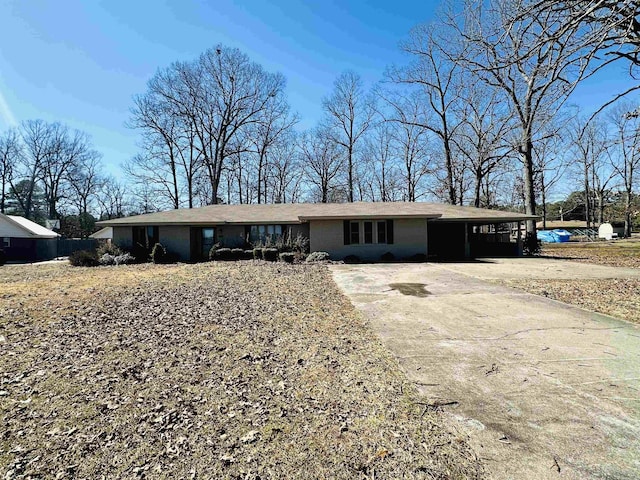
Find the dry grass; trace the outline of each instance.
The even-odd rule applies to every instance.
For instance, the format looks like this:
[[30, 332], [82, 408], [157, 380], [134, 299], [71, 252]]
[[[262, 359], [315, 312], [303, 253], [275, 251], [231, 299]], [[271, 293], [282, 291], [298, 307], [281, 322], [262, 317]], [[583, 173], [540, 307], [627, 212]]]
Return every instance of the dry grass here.
[[484, 469], [466, 442], [439, 411], [426, 410], [395, 362], [321, 266], [241, 262], [230, 264], [158, 266], [149, 265], [87, 269], [58, 265], [7, 267], [0, 269], [0, 442], [0, 475], [4, 478], [423, 478], [481, 478]]
[[610, 242], [594, 242], [576, 243], [572, 242], [555, 244], [545, 244], [542, 253], [545, 256], [557, 257], [570, 259], [582, 262], [621, 267], [640, 268], [640, 237], [635, 237], [631, 239], [618, 240]]
[[[544, 296], [594, 311], [630, 321], [640, 323], [640, 279], [621, 279], [591, 280], [508, 280], [501, 283], [539, 295]], [[542, 255], [563, 258], [574, 261], [618, 267], [640, 268], [640, 238], [605, 242], [553, 244], [545, 245]]]

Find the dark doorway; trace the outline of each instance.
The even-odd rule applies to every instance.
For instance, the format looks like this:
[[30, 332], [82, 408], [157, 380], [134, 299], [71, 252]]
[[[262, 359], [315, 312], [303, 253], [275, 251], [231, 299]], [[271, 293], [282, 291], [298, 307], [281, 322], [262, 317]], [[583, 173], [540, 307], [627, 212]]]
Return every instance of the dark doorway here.
[[465, 258], [465, 223], [441, 222], [428, 222], [428, 255], [430, 259], [439, 260], [460, 260]]

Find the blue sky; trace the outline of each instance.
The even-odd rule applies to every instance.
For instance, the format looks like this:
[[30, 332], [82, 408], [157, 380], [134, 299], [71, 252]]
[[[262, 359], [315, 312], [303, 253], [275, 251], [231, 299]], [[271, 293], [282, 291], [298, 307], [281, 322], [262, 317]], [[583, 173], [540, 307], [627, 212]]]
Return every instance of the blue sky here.
[[[197, 1], [87, 0], [1, 0], [0, 5], [0, 131], [23, 120], [41, 118], [50, 121], [61, 121], [90, 134], [111, 173], [116, 173], [118, 165], [136, 153], [137, 133], [124, 127], [134, 95], [145, 91], [146, 83], [156, 70], [178, 60], [189, 60], [218, 43], [239, 48], [268, 70], [282, 72], [288, 80], [288, 96], [293, 109], [301, 115], [301, 128], [312, 127], [321, 116], [321, 99], [330, 93], [334, 79], [344, 70], [351, 69], [359, 73], [369, 86], [380, 79], [386, 66], [404, 61], [398, 46], [413, 25], [432, 20], [438, 2], [387, 0], [359, 1], [319, 1], [309, 2], [260, 0], [234, 1], [226, 0]], [[616, 67], [583, 87], [572, 101], [587, 107], [610, 98], [614, 91], [611, 85], [626, 81], [627, 75], [622, 67]]]

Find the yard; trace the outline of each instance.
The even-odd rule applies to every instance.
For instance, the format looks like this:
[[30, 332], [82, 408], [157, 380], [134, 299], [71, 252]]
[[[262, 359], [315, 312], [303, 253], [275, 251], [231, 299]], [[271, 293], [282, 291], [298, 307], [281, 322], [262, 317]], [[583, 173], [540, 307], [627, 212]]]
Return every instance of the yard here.
[[485, 469], [463, 436], [437, 406], [421, 398], [367, 324], [338, 290], [324, 266], [248, 262], [188, 265], [73, 268], [66, 265], [14, 266], [0, 268], [0, 470], [1, 478], [387, 478], [481, 478]]
[[[590, 279], [577, 279], [573, 280], [548, 278], [543, 280], [537, 279], [529, 279], [507, 280], [502, 283], [533, 293], [633, 322], [640, 323], [640, 278]], [[597, 242], [546, 244], [543, 248], [542, 255], [546, 257], [563, 258], [578, 262], [618, 267], [640, 268], [640, 238], [636, 238], [606, 242]]]

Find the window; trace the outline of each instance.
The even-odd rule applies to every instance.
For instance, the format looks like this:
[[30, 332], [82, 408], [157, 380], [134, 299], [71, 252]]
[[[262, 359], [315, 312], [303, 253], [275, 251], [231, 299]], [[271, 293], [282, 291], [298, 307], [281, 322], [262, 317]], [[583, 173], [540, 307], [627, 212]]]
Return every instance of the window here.
[[209, 259], [209, 253], [211, 249], [215, 243], [215, 228], [201, 228], [201, 252], [202, 258]]
[[148, 250], [152, 249], [155, 244], [159, 242], [159, 226], [143, 226], [141, 227], [132, 227], [133, 241], [133, 246], [138, 248], [142, 247]]
[[350, 243], [353, 244], [358, 244], [360, 243], [359, 236], [359, 230], [360, 222], [356, 221], [352, 221], [351, 223], [350, 221]]
[[364, 224], [364, 243], [367, 244], [372, 244], [373, 242], [373, 222], [371, 221], [365, 221]]
[[344, 220], [344, 245], [355, 244], [393, 244], [393, 220], [379, 220], [375, 221], [371, 220], [359, 221]]
[[249, 228], [249, 241], [253, 243], [258, 241], [263, 242], [269, 239], [275, 241], [278, 237], [282, 235], [282, 225], [266, 224], [268, 225], [251, 225]]
[[382, 244], [387, 243], [387, 227], [386, 229], [387, 222], [385, 221], [378, 221], [377, 224], [377, 243]]
[[3, 237], [2, 240], [2, 247], [5, 248], [9, 248], [10, 246], [10, 237]]

